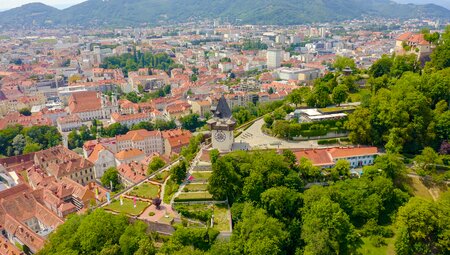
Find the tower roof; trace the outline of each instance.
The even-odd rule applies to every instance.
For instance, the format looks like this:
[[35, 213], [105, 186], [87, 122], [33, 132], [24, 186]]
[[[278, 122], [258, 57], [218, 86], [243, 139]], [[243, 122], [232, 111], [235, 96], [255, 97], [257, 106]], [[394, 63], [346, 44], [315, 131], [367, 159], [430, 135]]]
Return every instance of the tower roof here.
[[223, 119], [227, 119], [232, 117], [232, 113], [226, 100], [224, 96], [225, 95], [222, 95], [218, 102], [218, 104], [214, 111], [213, 112], [215, 117], [217, 117]]

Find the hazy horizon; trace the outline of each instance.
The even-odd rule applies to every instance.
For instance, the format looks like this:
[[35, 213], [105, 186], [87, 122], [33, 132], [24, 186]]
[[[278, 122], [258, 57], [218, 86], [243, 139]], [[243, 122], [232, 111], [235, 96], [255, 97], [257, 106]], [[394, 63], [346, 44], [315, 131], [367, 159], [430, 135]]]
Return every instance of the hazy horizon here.
[[52, 6], [59, 9], [63, 9], [74, 5], [83, 2], [87, 0], [12, 0], [0, 0], [0, 11], [3, 11], [22, 6], [22, 5], [26, 4], [40, 2], [38, 3], [43, 3], [47, 5]]
[[[35, 2], [39, 2], [60, 9], [64, 9], [88, 0], [13, 0], [15, 1], [7, 0], [0, 0], [0, 11], [3, 11], [22, 6], [22, 5]], [[404, 4], [410, 3], [419, 4], [426, 4], [431, 3], [442, 6], [450, 10], [450, 0], [393, 0], [393, 1]]]

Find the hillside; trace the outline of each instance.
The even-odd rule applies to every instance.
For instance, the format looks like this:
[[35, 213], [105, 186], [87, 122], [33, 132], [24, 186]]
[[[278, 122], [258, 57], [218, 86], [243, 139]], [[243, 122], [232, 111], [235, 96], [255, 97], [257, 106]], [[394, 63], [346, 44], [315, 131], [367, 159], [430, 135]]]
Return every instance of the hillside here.
[[[416, 17], [431, 17], [450, 18], [450, 11], [442, 7], [431, 4], [426, 5], [398, 4], [388, 0], [111, 0], [107, 1], [99, 0], [89, 0], [61, 11], [41, 4], [31, 4], [0, 13], [0, 25], [13, 26], [31, 25], [33, 20], [35, 25], [93, 25], [120, 26], [146, 24], [154, 25], [180, 22], [194, 19], [215, 18], [221, 17], [233, 21], [238, 20], [243, 23], [260, 24], [277, 24], [282, 25], [332, 21], [356, 18], [366, 15], [381, 17], [409, 18]], [[31, 15], [34, 19], [28, 19]]]
[[27, 4], [20, 7], [16, 8], [6, 11], [0, 13], [0, 25], [10, 27], [18, 27], [34, 25], [37, 26], [48, 26], [52, 25], [52, 17], [56, 17], [60, 15], [61, 11], [53, 7], [48, 6], [44, 4], [38, 3], [30, 3], [32, 4]]
[[418, 4], [427, 4], [432, 3], [437, 5], [442, 6], [448, 9], [450, 9], [450, 0], [394, 0], [395, 2], [403, 4], [409, 4], [407, 3]]

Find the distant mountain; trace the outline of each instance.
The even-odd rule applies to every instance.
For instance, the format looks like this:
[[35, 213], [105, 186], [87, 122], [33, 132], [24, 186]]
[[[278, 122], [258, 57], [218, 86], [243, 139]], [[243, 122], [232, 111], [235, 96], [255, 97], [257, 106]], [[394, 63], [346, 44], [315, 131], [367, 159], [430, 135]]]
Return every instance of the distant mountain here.
[[406, 18], [419, 17], [429, 17], [450, 18], [450, 11], [442, 7], [433, 4], [421, 5], [405, 5], [396, 3], [389, 0], [89, 0], [66, 9], [60, 10], [40, 4], [31, 4], [0, 13], [0, 25], [9, 26], [22, 25], [31, 25], [33, 21], [35, 25], [76, 25], [87, 26], [91, 25], [102, 26], [123, 26], [144, 24], [166, 24], [172, 22], [180, 22], [189, 20], [221, 17], [233, 21], [238, 20], [243, 23], [258, 24], [301, 24], [315, 22], [323, 22], [349, 19], [368, 16]]
[[446, 8], [450, 10], [450, 0], [394, 0], [395, 2], [403, 4], [410, 4], [408, 3], [420, 5], [429, 4], [435, 4]]
[[52, 25], [51, 21], [59, 16], [61, 11], [53, 7], [44, 4], [38, 3], [31, 3], [19, 7], [2, 12], [0, 12], [0, 25], [10, 27], [18, 27], [34, 25], [35, 26], [48, 26]]

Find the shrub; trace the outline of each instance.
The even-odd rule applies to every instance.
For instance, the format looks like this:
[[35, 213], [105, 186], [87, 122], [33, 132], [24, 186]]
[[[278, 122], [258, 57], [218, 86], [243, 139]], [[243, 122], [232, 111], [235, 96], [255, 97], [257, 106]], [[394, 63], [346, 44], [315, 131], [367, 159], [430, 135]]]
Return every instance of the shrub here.
[[318, 140], [318, 144], [321, 145], [335, 144], [339, 142], [338, 141], [337, 139], [329, 139], [325, 140]]
[[212, 211], [208, 209], [201, 209], [191, 210], [185, 206], [181, 205], [176, 207], [176, 210], [185, 217], [193, 219], [196, 219], [201, 221], [206, 222], [212, 217]]
[[386, 245], [385, 239], [381, 236], [376, 235], [371, 237], [370, 236], [370, 241], [372, 245], [376, 247], [380, 247]]
[[155, 215], [155, 212], [149, 212], [149, 214], [148, 214], [150, 217]]

